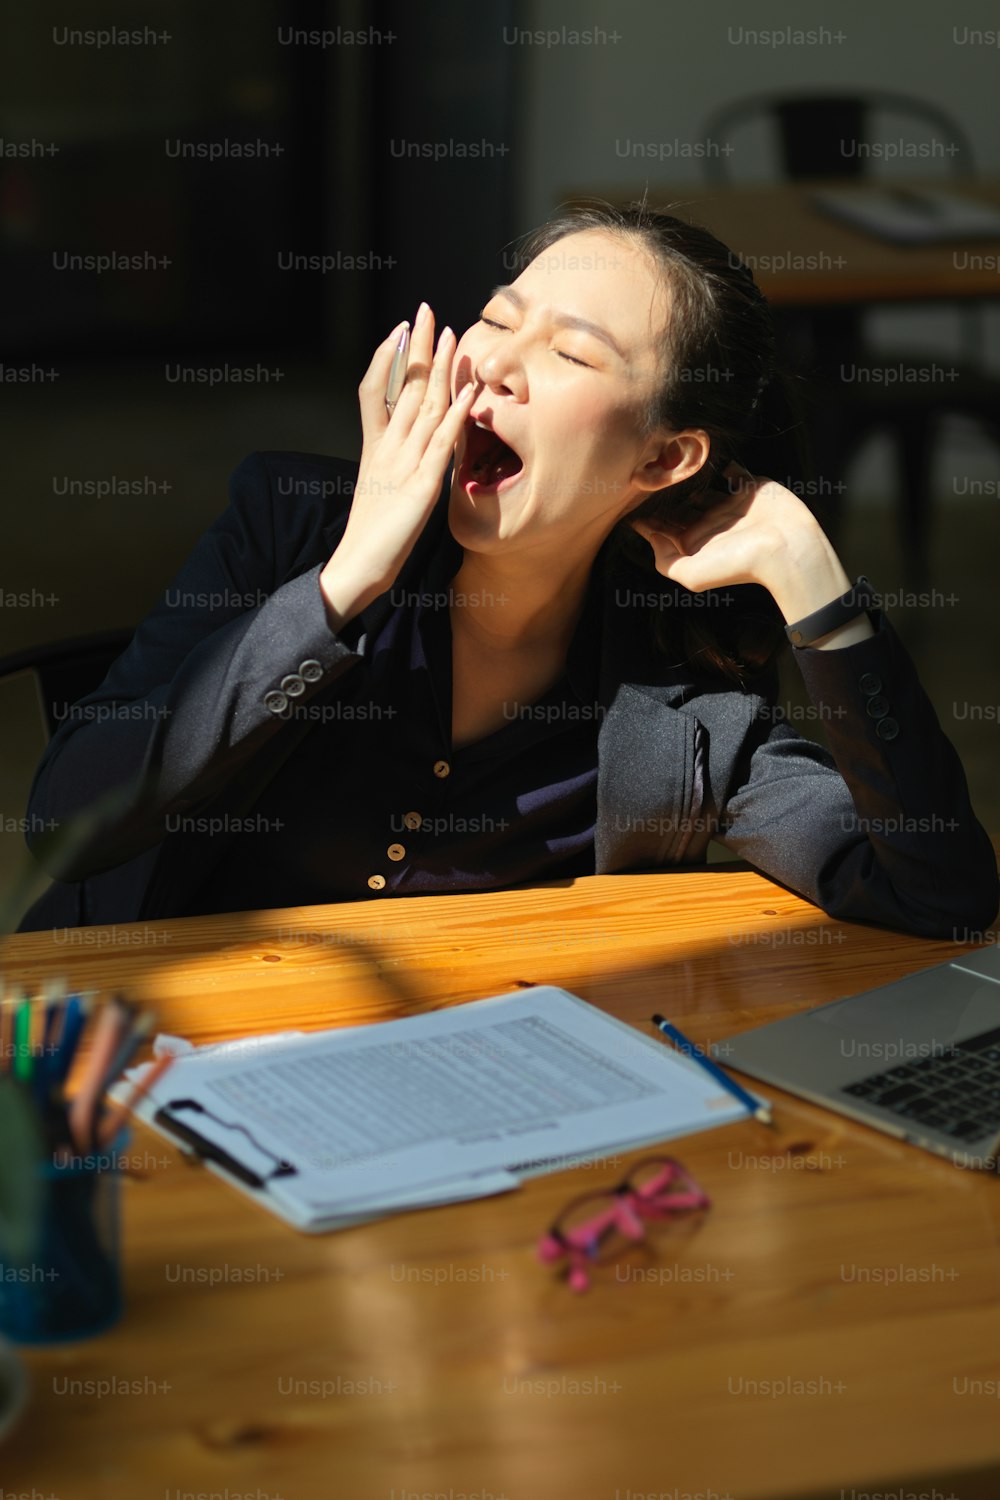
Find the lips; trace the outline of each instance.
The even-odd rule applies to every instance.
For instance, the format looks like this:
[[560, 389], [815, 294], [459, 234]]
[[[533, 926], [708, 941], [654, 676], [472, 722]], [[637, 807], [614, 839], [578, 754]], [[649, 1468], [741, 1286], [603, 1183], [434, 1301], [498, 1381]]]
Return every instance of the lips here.
[[524, 464], [521, 455], [483, 418], [470, 417], [465, 424], [465, 444], [460, 472], [460, 481], [464, 489], [472, 486], [474, 490], [499, 489], [505, 481], [512, 480], [522, 471]]

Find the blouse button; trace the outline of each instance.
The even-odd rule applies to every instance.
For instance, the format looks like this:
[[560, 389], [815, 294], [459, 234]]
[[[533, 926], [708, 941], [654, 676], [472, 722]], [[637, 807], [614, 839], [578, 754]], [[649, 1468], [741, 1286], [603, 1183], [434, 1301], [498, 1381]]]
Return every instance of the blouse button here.
[[374, 890], [380, 890], [384, 888], [386, 883], [385, 877], [379, 874], [374, 874], [368, 878], [367, 883], [369, 887]]
[[422, 821], [422, 815], [418, 812], [412, 811], [405, 814], [403, 818], [404, 825], [407, 829], [412, 830], [419, 829]]
[[889, 703], [887, 698], [881, 694], [870, 698], [867, 704], [867, 714], [874, 719], [879, 720], [883, 719], [888, 713], [889, 709]]
[[281, 679], [280, 688], [290, 697], [294, 697], [302, 695], [305, 690], [305, 684], [301, 676], [296, 673], [290, 673]]
[[435, 776], [439, 778], [446, 778], [450, 773], [450, 766], [448, 762], [444, 760], [439, 760], [434, 764], [433, 771]]
[[394, 861], [399, 861], [404, 858], [406, 852], [405, 847], [397, 843], [388, 846], [387, 853], [388, 857]]
[[299, 667], [299, 674], [305, 681], [310, 683], [320, 680], [323, 674], [323, 669], [321, 664], [317, 659], [310, 658], [303, 661]]

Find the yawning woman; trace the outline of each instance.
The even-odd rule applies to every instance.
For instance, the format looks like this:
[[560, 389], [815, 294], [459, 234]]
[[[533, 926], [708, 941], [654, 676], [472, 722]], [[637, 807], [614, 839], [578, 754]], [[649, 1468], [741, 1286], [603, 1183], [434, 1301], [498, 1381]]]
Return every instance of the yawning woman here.
[[[389, 413], [385, 391], [402, 324], [377, 349], [359, 390], [364, 440], [360, 465], [300, 453], [256, 452], [234, 471], [230, 501], [99, 688], [70, 712], [45, 753], [32, 790], [30, 827], [65, 823], [119, 789], [119, 802], [81, 849], [52, 868], [59, 880], [25, 917], [22, 928], [501, 888], [594, 874], [700, 865], [713, 839], [832, 914], [938, 937], [991, 923], [999, 898], [994, 852], [970, 805], [965, 778], [905, 651], [866, 580], [852, 582], [809, 508], [784, 484], [741, 468], [774, 374], [773, 337], [766, 304], [746, 267], [708, 233], [639, 205], [574, 211], [545, 225], [525, 243], [516, 279], [490, 292], [479, 319], [458, 340], [422, 305], [413, 327], [404, 387]], [[787, 633], [830, 752], [796, 734], [776, 700], [774, 652]]]

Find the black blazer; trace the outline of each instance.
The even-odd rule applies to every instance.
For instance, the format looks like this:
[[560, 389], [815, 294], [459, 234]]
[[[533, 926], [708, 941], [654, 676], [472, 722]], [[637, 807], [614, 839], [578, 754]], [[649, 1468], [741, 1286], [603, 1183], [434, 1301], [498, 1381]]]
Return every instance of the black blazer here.
[[[701, 864], [712, 838], [831, 914], [944, 939], [990, 926], [1000, 900], [994, 849], [971, 809], [965, 777], [901, 642], [881, 612], [874, 612], [874, 638], [839, 650], [795, 652], [817, 715], [826, 727], [834, 756], [798, 734], [775, 710], [774, 694], [741, 692], [687, 664], [670, 666], [632, 610], [617, 608], [609, 593], [602, 639], [595, 857], [598, 874]], [[225, 834], [165, 832], [170, 815], [247, 817], [263, 787], [310, 726], [288, 712], [288, 687], [300, 703], [362, 666], [356, 658], [392, 606], [386, 592], [338, 637], [328, 627], [317, 577], [345, 527], [358, 465], [317, 455], [274, 452], [249, 455], [230, 476], [230, 508], [213, 524], [98, 689], [80, 701], [50, 741], [31, 791], [29, 828], [64, 821], [113, 788], [128, 788], [127, 801], [24, 918], [20, 929], [134, 921], [183, 913], [193, 891], [227, 846]], [[447, 523], [447, 487], [395, 587], [415, 586]], [[676, 588], [654, 574], [643, 574], [649, 587]]]

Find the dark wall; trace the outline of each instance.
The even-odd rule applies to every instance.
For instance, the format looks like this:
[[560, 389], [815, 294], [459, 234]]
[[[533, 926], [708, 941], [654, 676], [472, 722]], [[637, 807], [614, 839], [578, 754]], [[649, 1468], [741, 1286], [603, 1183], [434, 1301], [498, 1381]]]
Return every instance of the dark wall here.
[[[498, 247], [511, 234], [515, 49], [496, 47], [496, 31], [511, 9], [509, 2], [488, 8], [446, 3], [424, 12], [394, 0], [325, 4], [320, 0], [213, 0], [212, 5], [176, 1], [155, 8], [155, 26], [121, 5], [35, 6], [8, 20], [8, 56], [16, 56], [19, 82], [3, 104], [4, 155], [0, 159], [0, 340], [7, 361], [227, 353], [256, 355], [318, 353], [353, 361], [424, 296], [454, 320], [477, 300], [491, 271], [480, 247]], [[136, 43], [73, 37], [73, 32], [140, 32]], [[116, 256], [107, 270], [78, 265], [71, 256]]]

